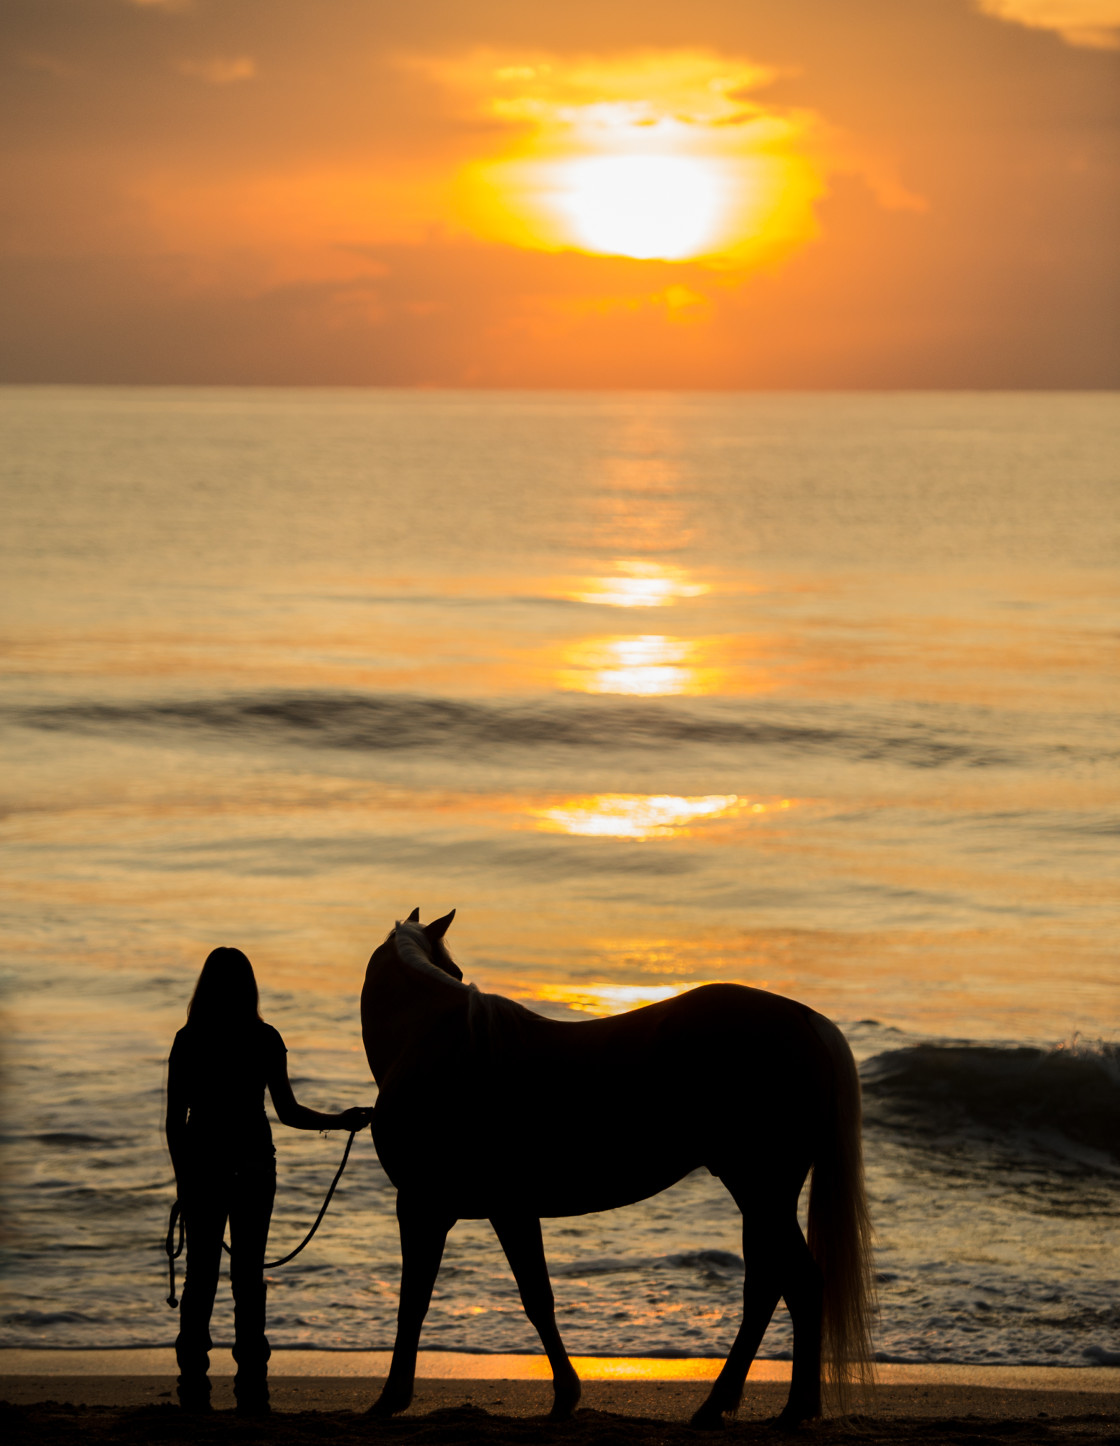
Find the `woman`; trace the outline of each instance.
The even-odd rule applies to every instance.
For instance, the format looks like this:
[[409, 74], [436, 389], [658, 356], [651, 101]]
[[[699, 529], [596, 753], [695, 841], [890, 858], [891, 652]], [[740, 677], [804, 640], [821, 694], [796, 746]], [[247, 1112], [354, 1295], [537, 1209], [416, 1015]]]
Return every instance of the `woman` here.
[[360, 1129], [369, 1123], [373, 1111], [359, 1107], [327, 1115], [298, 1104], [288, 1079], [285, 1046], [279, 1033], [259, 1017], [257, 984], [248, 957], [236, 948], [216, 948], [206, 959], [191, 999], [186, 1025], [176, 1034], [169, 1061], [166, 1132], [186, 1227], [187, 1267], [176, 1345], [179, 1401], [188, 1409], [209, 1410], [209, 1330], [227, 1217], [230, 1231], [231, 1281], [235, 1312], [235, 1394], [239, 1411], [268, 1411], [267, 1363], [271, 1352], [265, 1333], [264, 1257], [275, 1190], [275, 1153], [263, 1098], [266, 1085], [281, 1123], [301, 1129]]

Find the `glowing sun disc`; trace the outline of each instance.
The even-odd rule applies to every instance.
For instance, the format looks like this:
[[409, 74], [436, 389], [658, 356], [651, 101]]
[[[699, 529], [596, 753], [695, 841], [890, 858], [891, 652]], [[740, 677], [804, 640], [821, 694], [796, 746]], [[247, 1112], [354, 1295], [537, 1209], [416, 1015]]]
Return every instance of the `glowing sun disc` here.
[[587, 250], [644, 259], [677, 260], [702, 254], [715, 243], [724, 208], [724, 185], [716, 167], [701, 160], [685, 157], [647, 156], [600, 156], [570, 162], [563, 168], [556, 202], [570, 223], [577, 243]]

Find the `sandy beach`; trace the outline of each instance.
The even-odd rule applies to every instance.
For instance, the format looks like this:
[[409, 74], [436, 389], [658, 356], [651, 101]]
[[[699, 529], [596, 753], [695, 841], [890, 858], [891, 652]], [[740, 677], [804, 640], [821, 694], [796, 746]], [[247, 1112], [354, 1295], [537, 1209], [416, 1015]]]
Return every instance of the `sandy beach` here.
[[[484, 1443], [503, 1446], [542, 1441], [584, 1446], [593, 1443], [678, 1443], [699, 1438], [687, 1421], [707, 1390], [699, 1380], [587, 1380], [581, 1408], [570, 1423], [552, 1424], [546, 1418], [552, 1396], [547, 1381], [486, 1378], [420, 1379], [411, 1411], [387, 1423], [365, 1415], [380, 1386], [380, 1377], [275, 1374], [272, 1379], [273, 1414], [266, 1421], [240, 1418], [234, 1413], [231, 1377], [215, 1375], [212, 1415], [187, 1417], [175, 1406], [173, 1375], [72, 1374], [29, 1373], [0, 1376], [0, 1421], [7, 1440], [57, 1446], [72, 1442], [282, 1442], [412, 1442], [450, 1446]], [[1120, 1385], [1115, 1372], [1062, 1372], [1063, 1378], [1085, 1376], [1086, 1386], [986, 1385], [934, 1378], [920, 1382], [879, 1384], [861, 1416], [821, 1421], [800, 1434], [818, 1439], [860, 1439], [870, 1443], [916, 1440], [929, 1443], [1012, 1441], [1022, 1444], [1066, 1442], [1120, 1443]], [[785, 1381], [749, 1381], [738, 1417], [721, 1433], [726, 1440], [766, 1441], [788, 1439], [771, 1424], [786, 1397]]]

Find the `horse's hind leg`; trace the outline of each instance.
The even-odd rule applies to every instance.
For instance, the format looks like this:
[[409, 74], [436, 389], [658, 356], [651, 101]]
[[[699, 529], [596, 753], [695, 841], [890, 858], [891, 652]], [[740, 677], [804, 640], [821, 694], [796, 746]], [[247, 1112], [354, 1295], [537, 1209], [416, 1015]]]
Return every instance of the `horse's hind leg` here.
[[821, 1414], [822, 1323], [823, 1281], [821, 1270], [811, 1253], [798, 1224], [791, 1245], [783, 1293], [793, 1324], [793, 1361], [791, 1387], [787, 1403], [779, 1418], [779, 1425], [794, 1426]]
[[557, 1420], [569, 1417], [579, 1402], [581, 1391], [579, 1379], [571, 1364], [556, 1325], [554, 1299], [545, 1258], [539, 1218], [517, 1216], [490, 1219], [513, 1272], [527, 1316], [539, 1334], [553, 1371], [554, 1402], [551, 1416]]
[[412, 1401], [417, 1353], [422, 1324], [426, 1315], [448, 1232], [455, 1222], [424, 1207], [412, 1204], [398, 1194], [397, 1211], [402, 1253], [402, 1271], [398, 1312], [398, 1325], [389, 1375], [377, 1401], [371, 1409], [372, 1414], [387, 1416], [405, 1410]]
[[820, 1414], [820, 1277], [797, 1220], [795, 1203], [784, 1209], [762, 1210], [745, 1195], [731, 1190], [744, 1212], [743, 1247], [745, 1266], [743, 1321], [727, 1360], [708, 1397], [692, 1419], [695, 1426], [716, 1426], [725, 1414], [737, 1409], [746, 1377], [779, 1300], [784, 1296], [794, 1324], [794, 1365], [790, 1397], [779, 1421], [786, 1427]]
[[772, 1242], [761, 1237], [755, 1220], [744, 1217], [743, 1234], [743, 1250], [745, 1265], [743, 1319], [728, 1357], [707, 1398], [692, 1418], [692, 1426], [711, 1427], [722, 1425], [723, 1415], [737, 1410], [747, 1374], [782, 1294], [780, 1252], [768, 1248]]

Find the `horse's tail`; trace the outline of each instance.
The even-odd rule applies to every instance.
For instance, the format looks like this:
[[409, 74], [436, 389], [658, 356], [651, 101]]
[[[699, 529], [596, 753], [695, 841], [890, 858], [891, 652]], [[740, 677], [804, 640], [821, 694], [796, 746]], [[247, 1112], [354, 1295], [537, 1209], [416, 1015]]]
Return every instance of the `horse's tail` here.
[[841, 1412], [848, 1409], [851, 1386], [867, 1387], [873, 1382], [872, 1325], [876, 1310], [872, 1257], [872, 1231], [865, 1193], [861, 1131], [861, 1092], [857, 1069], [848, 1043], [838, 1028], [821, 1015], [814, 1020], [831, 1062], [830, 1118], [825, 1121], [822, 1143], [814, 1163], [809, 1198], [807, 1244], [823, 1275], [822, 1352], [826, 1384]]

